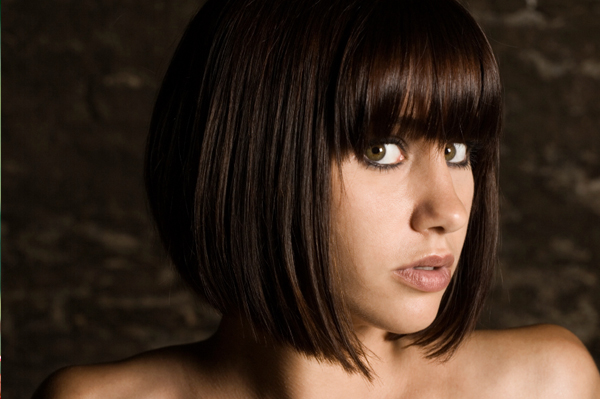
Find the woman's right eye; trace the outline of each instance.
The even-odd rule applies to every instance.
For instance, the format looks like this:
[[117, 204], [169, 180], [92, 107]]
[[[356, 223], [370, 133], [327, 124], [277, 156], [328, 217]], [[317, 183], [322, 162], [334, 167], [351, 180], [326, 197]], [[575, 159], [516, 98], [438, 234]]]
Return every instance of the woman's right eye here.
[[389, 143], [383, 144], [373, 144], [366, 148], [364, 156], [367, 162], [371, 164], [386, 166], [386, 165], [393, 166], [402, 162], [405, 158], [400, 147], [397, 144]]

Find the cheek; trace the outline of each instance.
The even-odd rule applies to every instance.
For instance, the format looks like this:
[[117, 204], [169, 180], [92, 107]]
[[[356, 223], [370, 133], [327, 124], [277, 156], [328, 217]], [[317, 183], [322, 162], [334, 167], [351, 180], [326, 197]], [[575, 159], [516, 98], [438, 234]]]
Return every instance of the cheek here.
[[333, 229], [336, 264], [345, 291], [352, 294], [355, 299], [370, 296], [373, 301], [373, 292], [377, 292], [381, 297], [389, 289], [391, 269], [401, 266], [407, 251], [403, 246], [410, 235], [410, 210], [409, 201], [406, 195], [401, 196], [397, 193], [407, 192], [396, 187], [387, 187], [373, 178], [372, 173], [362, 180], [360, 173], [352, 174], [346, 171], [346, 175], [354, 177], [345, 182], [343, 194], [339, 192], [334, 198], [332, 213], [334, 223]]
[[366, 262], [371, 264], [396, 251], [398, 243], [403, 241], [401, 236], [404, 229], [409, 227], [410, 210], [406, 196], [402, 197], [395, 193], [403, 191], [396, 189], [388, 195], [381, 186], [375, 187], [375, 183], [372, 179], [362, 182], [350, 182], [346, 184], [344, 193], [335, 199], [333, 212], [334, 232], [338, 246], [341, 251], [340, 256], [353, 259], [353, 267], [359, 267]]
[[366, 258], [374, 261], [386, 253], [394, 250], [394, 244], [403, 241], [399, 234], [404, 226], [408, 226], [408, 216], [402, 212], [398, 203], [391, 205], [382, 201], [375, 200], [368, 196], [360, 196], [363, 198], [355, 198], [351, 205], [344, 207], [342, 217], [339, 224], [338, 235], [345, 240], [355, 256], [359, 258]]

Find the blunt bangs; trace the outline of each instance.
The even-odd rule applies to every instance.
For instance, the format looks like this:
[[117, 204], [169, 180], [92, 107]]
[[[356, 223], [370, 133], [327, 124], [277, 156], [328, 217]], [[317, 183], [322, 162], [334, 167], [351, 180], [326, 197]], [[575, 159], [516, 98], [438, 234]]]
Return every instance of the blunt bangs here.
[[394, 135], [410, 139], [421, 138], [444, 145], [450, 142], [468, 143], [475, 147], [485, 146], [493, 148], [497, 145], [501, 110], [501, 90], [497, 65], [487, 40], [477, 24], [464, 8], [455, 1], [405, 0], [374, 1], [374, 7], [362, 23], [361, 29], [350, 40], [341, 69], [338, 98], [338, 121], [342, 131], [341, 150], [353, 149], [360, 157], [369, 141], [381, 141]]
[[487, 40], [467, 11], [454, 0], [209, 0], [189, 25], [173, 56], [156, 101], [146, 148], [145, 177], [149, 204], [161, 239], [178, 272], [195, 292], [221, 313], [237, 315], [267, 342], [284, 344], [322, 360], [336, 362], [349, 371], [372, 376], [364, 349], [356, 336], [338, 284], [331, 246], [330, 209], [332, 161], [340, 162], [351, 152], [361, 156], [367, 142], [396, 135], [439, 142], [464, 142], [476, 148], [474, 163], [475, 194], [467, 236], [457, 272], [444, 296], [437, 319], [429, 328], [412, 336], [414, 344], [425, 347], [432, 358], [450, 354], [474, 326], [491, 279], [496, 260], [498, 139], [501, 119], [501, 92], [497, 67]]

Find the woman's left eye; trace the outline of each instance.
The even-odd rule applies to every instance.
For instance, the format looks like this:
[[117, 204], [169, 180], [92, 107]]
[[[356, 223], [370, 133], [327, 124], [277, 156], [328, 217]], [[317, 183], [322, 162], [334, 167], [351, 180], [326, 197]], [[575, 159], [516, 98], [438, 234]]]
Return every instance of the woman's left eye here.
[[452, 164], [463, 164], [468, 163], [468, 156], [467, 145], [460, 143], [450, 143], [445, 146], [444, 151], [444, 156], [447, 163]]

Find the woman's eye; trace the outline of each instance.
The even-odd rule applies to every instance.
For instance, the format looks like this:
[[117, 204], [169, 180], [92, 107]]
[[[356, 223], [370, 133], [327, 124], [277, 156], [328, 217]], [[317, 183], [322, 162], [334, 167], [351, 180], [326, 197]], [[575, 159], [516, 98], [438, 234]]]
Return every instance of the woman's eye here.
[[468, 154], [467, 147], [465, 144], [457, 143], [451, 143], [446, 145], [444, 152], [445, 159], [447, 163], [456, 164], [461, 164], [467, 162]]
[[387, 143], [389, 144], [375, 144], [368, 147], [365, 152], [365, 156], [368, 162], [377, 164], [382, 165], [388, 165], [397, 164], [404, 160], [404, 157], [401, 150], [399, 146], [395, 144]]

